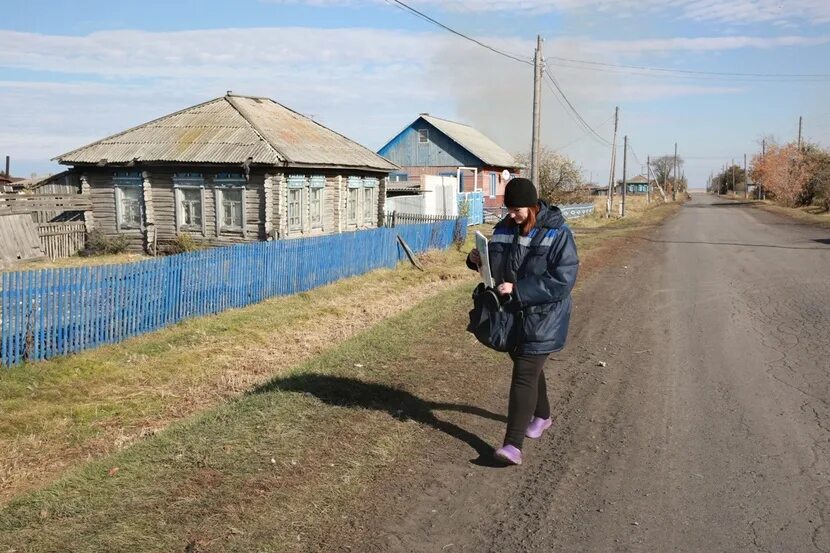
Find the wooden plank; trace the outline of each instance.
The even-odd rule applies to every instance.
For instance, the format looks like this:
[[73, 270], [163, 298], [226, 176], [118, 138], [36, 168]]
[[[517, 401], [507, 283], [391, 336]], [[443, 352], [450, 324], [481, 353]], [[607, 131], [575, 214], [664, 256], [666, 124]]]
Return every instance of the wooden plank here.
[[18, 261], [39, 259], [44, 257], [36, 227], [30, 216], [26, 215], [0, 215], [0, 265], [10, 265]]

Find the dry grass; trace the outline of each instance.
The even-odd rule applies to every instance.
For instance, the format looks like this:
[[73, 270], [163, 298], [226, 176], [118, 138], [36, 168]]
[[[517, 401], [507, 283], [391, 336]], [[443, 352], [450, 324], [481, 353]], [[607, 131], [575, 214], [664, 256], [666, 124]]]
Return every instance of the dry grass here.
[[773, 213], [786, 216], [797, 220], [803, 222], [816, 225], [825, 228], [830, 228], [830, 211], [825, 211], [822, 207], [816, 206], [807, 206], [796, 208], [789, 208], [775, 204], [767, 199], [761, 202], [754, 202], [756, 206]]
[[46, 259], [42, 260], [17, 263], [12, 266], [4, 268], [0, 268], [0, 272], [8, 272], [15, 271], [60, 268], [86, 267], [91, 266], [130, 263], [151, 259], [152, 258], [142, 254], [128, 253], [121, 254], [101, 255], [85, 257], [78, 255], [53, 261]]
[[[612, 206], [612, 214], [610, 218], [606, 218], [606, 205], [607, 199], [605, 196], [593, 198], [595, 209], [593, 214], [569, 222], [569, 226], [575, 229], [594, 229], [604, 227], [612, 224], [616, 221], [621, 219], [619, 215], [620, 197], [615, 194]], [[645, 195], [629, 195], [626, 199], [626, 219], [638, 219], [646, 212], [665, 204], [659, 196], [653, 197], [651, 203], [647, 203]]]
[[72, 466], [121, 449], [184, 418], [215, 405], [283, 372], [462, 280], [475, 278], [463, 265], [463, 254], [457, 251], [431, 253], [422, 259], [426, 271], [422, 273], [403, 266], [397, 270], [379, 271], [291, 297], [276, 298], [254, 306], [189, 321], [115, 345], [103, 347], [77, 355], [11, 368], [0, 373], [0, 410], [5, 414], [0, 423], [0, 502], [48, 482]]
[[473, 401], [488, 379], [481, 377], [502, 366], [503, 358], [473, 343], [463, 331], [464, 310], [468, 302], [469, 284], [457, 285], [282, 375], [253, 391], [148, 438], [123, 451], [74, 470], [54, 486], [16, 500], [0, 512], [0, 545], [19, 551], [71, 550], [76, 551], [181, 551], [279, 551], [308, 550], [308, 544], [323, 539], [328, 524], [338, 523], [379, 472], [389, 469], [435, 428], [433, 409], [465, 408], [457, 396], [462, 389], [465, 401]]

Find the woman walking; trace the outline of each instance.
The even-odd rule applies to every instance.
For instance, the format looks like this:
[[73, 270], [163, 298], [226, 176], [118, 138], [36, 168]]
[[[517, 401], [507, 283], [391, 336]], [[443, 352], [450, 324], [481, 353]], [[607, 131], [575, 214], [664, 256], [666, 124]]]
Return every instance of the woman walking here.
[[[552, 423], [543, 368], [549, 354], [560, 350], [565, 346], [571, 310], [571, 292], [576, 280], [579, 263], [574, 239], [559, 209], [539, 200], [534, 184], [529, 179], [513, 178], [505, 187], [504, 202], [509, 214], [496, 225], [489, 246], [489, 261], [497, 292], [502, 296], [505, 309], [523, 312], [517, 320], [522, 327], [518, 344], [510, 354], [513, 364], [508, 410], [507, 430], [503, 445], [494, 453], [497, 458], [509, 464], [518, 465], [522, 464], [522, 446], [525, 437], [539, 438]], [[467, 266], [476, 271], [480, 262], [479, 252], [474, 248], [467, 258]]]

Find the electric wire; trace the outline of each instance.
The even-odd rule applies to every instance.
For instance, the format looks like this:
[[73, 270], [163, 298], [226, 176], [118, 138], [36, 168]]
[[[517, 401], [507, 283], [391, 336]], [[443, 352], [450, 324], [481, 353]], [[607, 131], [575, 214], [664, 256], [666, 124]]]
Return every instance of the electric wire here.
[[592, 127], [585, 120], [565, 94], [562, 88], [547, 68], [545, 68], [544, 73], [555, 88], [554, 95], [557, 91], [567, 105], [567, 110], [575, 117], [576, 121], [592, 134], [592, 136], [605, 146], [611, 146], [611, 142], [603, 137]]
[[[556, 152], [560, 152], [565, 150], [580, 141], [587, 137], [592, 135], [590, 131], [585, 131], [582, 135], [560, 147], [554, 148], [553, 151]], [[601, 123], [594, 126], [599, 127], [603, 127], [614, 119], [613, 115]]]
[[510, 53], [499, 49], [489, 45], [454, 29], [438, 21], [426, 14], [414, 8], [399, 0], [385, 0], [387, 4], [391, 5], [409, 13], [421, 19], [439, 27], [459, 37], [463, 38], [497, 54], [524, 64], [533, 65], [533, 62], [527, 59], [523, 59], [519, 55]]

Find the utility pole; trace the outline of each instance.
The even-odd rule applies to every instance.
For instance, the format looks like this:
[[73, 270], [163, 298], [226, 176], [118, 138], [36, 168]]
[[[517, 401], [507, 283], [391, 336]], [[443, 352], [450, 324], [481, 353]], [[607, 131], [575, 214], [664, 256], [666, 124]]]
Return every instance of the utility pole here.
[[620, 216], [625, 218], [625, 212], [627, 192], [627, 159], [628, 139], [627, 134], [624, 138], [624, 151], [622, 185], [622, 190], [620, 208]]
[[675, 143], [674, 162], [674, 181], [672, 187], [672, 202], [676, 201], [676, 192], [678, 181], [678, 173], [677, 150], [677, 143]]
[[747, 157], [745, 153], [744, 156], [744, 189], [745, 194], [744, 197], [748, 199], [748, 183], [747, 162]]
[[531, 179], [537, 189], [537, 193], [541, 191], [539, 179], [540, 147], [541, 97], [542, 76], [543, 72], [542, 45], [542, 39], [540, 35], [537, 35], [537, 45], [534, 58], [534, 84], [533, 107], [533, 118], [531, 156]]
[[[757, 182], [758, 194], [758, 199], [762, 201], [762, 184], [760, 181], [758, 184]], [[763, 139], [762, 142], [762, 163], [765, 157], [766, 143], [765, 139]]]
[[609, 177], [609, 185], [606, 210], [606, 217], [610, 218], [611, 214], [613, 198], [614, 179], [615, 175], [616, 151], [616, 142], [619, 117], [619, 107], [615, 107], [614, 124], [614, 132], [612, 144], [611, 167]]
[[802, 143], [802, 131], [803, 117], [799, 116], [798, 138], [798, 150], [801, 151]]
[[647, 184], [646, 190], [647, 192], [647, 204], [650, 204], [651, 200], [651, 189], [650, 166], [650, 155], [648, 155], [647, 158], [646, 170]]
[[735, 185], [736, 187], [735, 176], [735, 165], [734, 158], [733, 158], [731, 163], [732, 183], [732, 188], [733, 194], [736, 194], [736, 190]]

